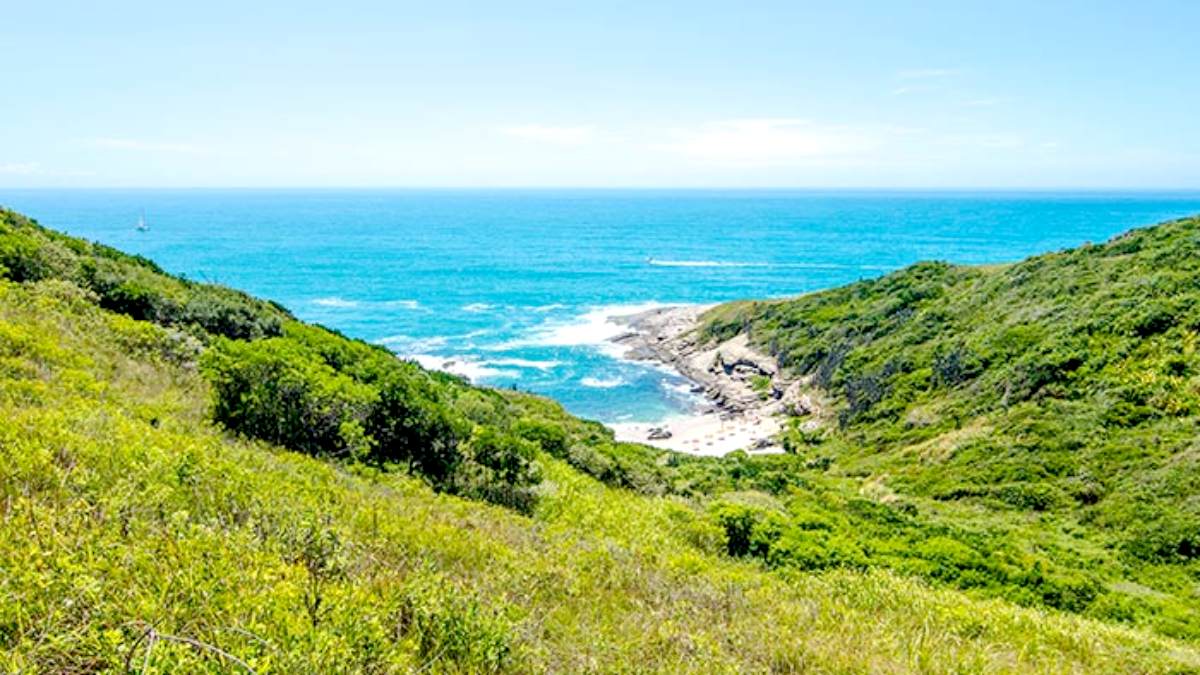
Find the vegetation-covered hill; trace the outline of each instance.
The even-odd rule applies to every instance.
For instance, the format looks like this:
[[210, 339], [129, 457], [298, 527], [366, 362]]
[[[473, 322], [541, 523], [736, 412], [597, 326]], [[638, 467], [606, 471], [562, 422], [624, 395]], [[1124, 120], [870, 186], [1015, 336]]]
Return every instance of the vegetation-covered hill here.
[[[1200, 219], [1190, 218], [1130, 232], [1106, 243], [1038, 256], [1016, 264], [984, 267], [920, 264], [882, 278], [784, 301], [736, 303], [710, 313], [705, 330], [716, 338], [742, 333], [831, 400], [825, 431], [805, 433], [797, 424], [787, 438], [790, 448], [833, 483], [908, 509], [951, 535], [913, 544], [944, 549], [928, 574], [967, 589], [994, 590], [1017, 601], [1036, 601], [1110, 619], [1143, 623], [1173, 635], [1200, 638], [1200, 355], [1196, 350], [1200, 318]], [[927, 567], [929, 560], [897, 559], [890, 531], [871, 536], [846, 520], [845, 554], [892, 567]], [[1049, 589], [1028, 583], [1030, 573], [1060, 580]], [[807, 514], [792, 512], [783, 529], [804, 528]], [[772, 545], [763, 543], [764, 556], [788, 557]], [[1035, 571], [1021, 561], [1040, 559]]]
[[[1119, 624], [1189, 627], [1181, 595], [1134, 582], [1135, 567], [1095, 568], [1098, 590], [1081, 606], [1054, 605], [1054, 595], [1073, 588], [1061, 550], [1113, 565], [1124, 548], [1104, 548], [1106, 532], [1071, 505], [1030, 513], [981, 496], [944, 499], [922, 491], [918, 473], [901, 486], [914, 496], [893, 499], [879, 473], [850, 467], [872, 455], [850, 444], [886, 421], [862, 417], [784, 457], [701, 461], [614, 442], [602, 426], [571, 417], [544, 398], [485, 389], [396, 360], [383, 350], [295, 320], [283, 309], [228, 289], [171, 278], [147, 261], [45, 230], [15, 213], [0, 213], [0, 672], [252, 672], [741, 671], [1074, 671], [1179, 672], [1200, 669], [1200, 655], [1191, 643]], [[942, 572], [973, 560], [970, 547], [992, 541], [1025, 576], [979, 587]], [[1118, 593], [1162, 602], [1126, 617], [1092, 611], [1098, 601]], [[1155, 564], [1163, 579], [1180, 579], [1194, 568], [1172, 561]], [[1050, 552], [1023, 542], [1027, 534], [1071, 541]]]

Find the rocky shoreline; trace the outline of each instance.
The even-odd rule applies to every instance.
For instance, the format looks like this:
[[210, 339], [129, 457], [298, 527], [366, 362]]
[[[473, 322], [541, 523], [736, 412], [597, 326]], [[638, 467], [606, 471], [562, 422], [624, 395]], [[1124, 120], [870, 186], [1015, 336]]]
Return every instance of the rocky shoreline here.
[[754, 349], [744, 333], [722, 342], [704, 340], [698, 329], [702, 315], [713, 306], [664, 307], [612, 319], [630, 330], [612, 340], [626, 349], [624, 357], [632, 360], [649, 361], [669, 366], [694, 383], [696, 393], [703, 394], [708, 406], [692, 416], [669, 420], [659, 425], [613, 425], [620, 438], [696, 454], [723, 454], [736, 450], [752, 452], [782, 452], [775, 439], [788, 416], [807, 416], [804, 426], [818, 426], [819, 406], [806, 382], [788, 379], [781, 371], [775, 359]]

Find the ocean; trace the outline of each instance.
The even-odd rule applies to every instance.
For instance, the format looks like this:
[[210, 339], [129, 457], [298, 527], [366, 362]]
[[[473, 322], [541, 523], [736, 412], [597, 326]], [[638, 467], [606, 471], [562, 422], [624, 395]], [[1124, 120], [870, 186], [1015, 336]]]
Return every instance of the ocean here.
[[[995, 263], [1108, 238], [1127, 229], [1200, 212], [1200, 193], [911, 192], [746, 190], [0, 190], [0, 203], [38, 219], [44, 225], [149, 257], [169, 271], [192, 279], [223, 283], [283, 303], [299, 317], [387, 347], [399, 355], [494, 386], [514, 387], [554, 397], [576, 414], [608, 422], [651, 422], [684, 412], [697, 403], [677, 374], [622, 360], [605, 340], [622, 332], [608, 317], [658, 305], [790, 296], [881, 275], [920, 260], [936, 259], [959, 263]], [[149, 229], [139, 232], [135, 226], [143, 212]]]

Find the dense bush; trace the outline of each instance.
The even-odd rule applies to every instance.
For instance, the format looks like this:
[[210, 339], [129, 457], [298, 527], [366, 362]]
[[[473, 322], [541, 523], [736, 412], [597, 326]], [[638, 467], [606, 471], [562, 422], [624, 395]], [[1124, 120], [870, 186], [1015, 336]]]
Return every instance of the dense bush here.
[[470, 423], [443, 402], [431, 383], [426, 378], [416, 375], [396, 372], [374, 380], [370, 385], [377, 393], [377, 400], [368, 417], [366, 426], [376, 445], [373, 457], [381, 462], [405, 462], [411, 468], [433, 480], [435, 484], [445, 484], [463, 459], [459, 445], [470, 432]]
[[274, 338], [251, 343], [227, 340], [218, 343], [205, 354], [204, 366], [214, 389], [214, 418], [228, 428], [309, 454], [365, 458], [371, 451], [375, 440], [366, 435], [365, 426], [379, 396], [375, 390], [337, 372], [285, 339]]
[[[831, 531], [862, 549], [867, 564], [892, 567], [952, 585], [1070, 611], [1084, 611], [1160, 626], [1175, 635], [1200, 635], [1200, 615], [1176, 609], [1192, 601], [1188, 590], [1198, 576], [1195, 493], [1200, 488], [1194, 430], [1200, 425], [1200, 218], [1189, 218], [1125, 234], [1105, 244], [1047, 254], [1009, 265], [965, 267], [923, 263], [882, 277], [782, 301], [730, 303], [707, 314], [703, 335], [722, 340], [744, 332], [755, 346], [772, 354], [792, 377], [803, 377], [824, 397], [823, 430], [794, 425], [785, 433], [785, 447], [799, 455], [795, 471], [805, 473], [817, 485], [848, 494], [870, 489], [889, 504], [905, 504], [920, 514], [918, 523], [884, 525], [853, 514], [849, 521], [834, 519]], [[774, 556], [806, 558], [806, 551], [821, 551], [824, 537], [806, 536], [792, 547], [800, 556], [785, 556], [786, 526], [772, 549]], [[941, 552], [917, 544], [930, 534], [936, 536]], [[852, 499], [832, 510], [846, 513]]]
[[951, 346], [939, 346], [934, 352], [932, 366], [936, 383], [945, 387], [955, 387], [972, 378], [979, 372], [980, 367], [975, 358], [963, 344], [958, 344]]
[[203, 333], [238, 339], [249, 339], [279, 335], [284, 321], [291, 317], [281, 307], [217, 285], [196, 283], [171, 277], [145, 258], [127, 255], [108, 247], [67, 237], [42, 228], [32, 221], [10, 211], [0, 209], [0, 275], [19, 283], [60, 278], [97, 293], [101, 307], [141, 320], [151, 321], [162, 325], [195, 326]]
[[712, 509], [713, 517], [717, 524], [725, 531], [725, 548], [728, 555], [737, 557], [749, 555], [751, 551], [751, 543], [754, 538], [756, 529], [763, 520], [765, 515], [763, 511], [739, 504], [721, 503], [715, 503]]
[[456, 493], [482, 499], [524, 512], [530, 512], [536, 500], [532, 487], [541, 482], [540, 468], [536, 461], [538, 447], [535, 443], [490, 427], [478, 427], [464, 448], [466, 463], [458, 471], [454, 477]]
[[[382, 465], [401, 463], [442, 489], [526, 510], [535, 502], [529, 488], [541, 481], [535, 457], [539, 444], [489, 426], [475, 425], [448, 403], [453, 394], [426, 372], [366, 346], [340, 345], [341, 337], [305, 327], [297, 334], [248, 342], [224, 339], [213, 342], [202, 363], [214, 389], [214, 419], [233, 430], [314, 455], [346, 456]], [[358, 352], [359, 359], [339, 361], [337, 347]]]

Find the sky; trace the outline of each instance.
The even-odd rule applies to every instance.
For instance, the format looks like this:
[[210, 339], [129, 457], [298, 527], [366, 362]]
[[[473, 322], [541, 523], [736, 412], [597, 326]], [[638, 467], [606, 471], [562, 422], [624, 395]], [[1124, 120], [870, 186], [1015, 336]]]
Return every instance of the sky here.
[[701, 2], [365, 2], [343, 1], [73, 2], [0, 0], [0, 187], [506, 187], [510, 186], [904, 188], [1200, 188], [1200, 52], [1194, 41], [1200, 6], [1195, 0], [943, 2]]

